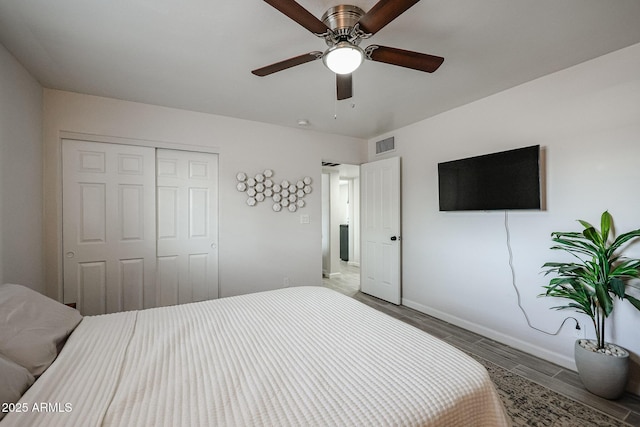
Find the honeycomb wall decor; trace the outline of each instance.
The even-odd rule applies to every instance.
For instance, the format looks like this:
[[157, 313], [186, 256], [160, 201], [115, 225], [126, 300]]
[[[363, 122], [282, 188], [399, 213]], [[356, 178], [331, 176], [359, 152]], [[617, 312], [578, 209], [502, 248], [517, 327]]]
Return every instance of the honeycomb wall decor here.
[[311, 193], [312, 189], [311, 185], [312, 181], [311, 177], [306, 176], [296, 181], [283, 180], [278, 183], [274, 177], [274, 172], [270, 169], [263, 170], [263, 172], [250, 176], [243, 172], [237, 173], [236, 178], [238, 182], [236, 187], [238, 191], [246, 193], [247, 197], [246, 202], [248, 206], [255, 206], [260, 202], [271, 202], [273, 211], [278, 212], [285, 209], [291, 212], [296, 212], [298, 208], [303, 208], [306, 204], [304, 198], [307, 194]]

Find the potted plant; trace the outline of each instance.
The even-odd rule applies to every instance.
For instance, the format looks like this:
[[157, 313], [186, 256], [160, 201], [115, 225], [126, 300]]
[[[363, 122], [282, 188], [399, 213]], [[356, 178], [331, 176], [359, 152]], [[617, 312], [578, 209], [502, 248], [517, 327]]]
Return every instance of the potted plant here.
[[640, 236], [640, 229], [621, 234], [615, 239], [612, 232], [612, 217], [606, 210], [601, 217], [600, 231], [584, 220], [578, 220], [585, 229], [581, 232], [553, 232], [551, 236], [554, 244], [550, 249], [564, 251], [575, 258], [567, 262], [547, 262], [543, 266], [546, 270], [544, 275], [556, 274], [545, 287], [546, 291], [542, 296], [558, 297], [570, 300], [568, 304], [552, 308], [561, 310], [569, 309], [586, 314], [593, 322], [596, 336], [596, 340], [578, 339], [575, 344], [575, 360], [579, 375], [586, 388], [593, 393], [609, 399], [618, 398], [624, 391], [627, 379], [629, 354], [624, 348], [605, 342], [606, 320], [613, 311], [615, 298], [629, 301], [636, 309], [640, 310], [640, 301], [627, 293], [628, 279], [640, 277], [640, 260], [625, 258], [620, 255], [622, 248]]

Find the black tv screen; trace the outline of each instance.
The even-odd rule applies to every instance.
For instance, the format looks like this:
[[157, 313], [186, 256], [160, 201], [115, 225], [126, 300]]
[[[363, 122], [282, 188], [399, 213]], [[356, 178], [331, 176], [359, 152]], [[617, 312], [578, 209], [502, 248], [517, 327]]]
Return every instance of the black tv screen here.
[[540, 158], [540, 145], [445, 162], [438, 164], [439, 192], [439, 203], [440, 211], [485, 210], [541, 209]]

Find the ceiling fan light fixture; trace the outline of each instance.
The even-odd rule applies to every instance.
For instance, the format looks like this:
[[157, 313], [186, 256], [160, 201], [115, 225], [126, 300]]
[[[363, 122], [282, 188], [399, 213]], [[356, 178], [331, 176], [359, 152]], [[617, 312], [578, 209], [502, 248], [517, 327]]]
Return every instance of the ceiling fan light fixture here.
[[326, 67], [337, 74], [349, 74], [356, 70], [362, 63], [364, 59], [364, 51], [359, 47], [348, 42], [343, 41], [328, 49], [324, 54], [322, 59]]

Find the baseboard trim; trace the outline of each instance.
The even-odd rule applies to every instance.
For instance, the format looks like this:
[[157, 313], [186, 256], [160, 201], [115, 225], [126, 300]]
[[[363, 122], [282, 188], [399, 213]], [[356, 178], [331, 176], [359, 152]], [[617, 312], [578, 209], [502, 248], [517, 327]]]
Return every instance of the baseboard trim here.
[[[491, 329], [476, 324], [433, 308], [414, 302], [403, 297], [402, 305], [434, 317], [465, 329], [510, 346], [556, 364], [576, 372], [576, 367], [574, 359], [542, 348]], [[640, 396], [640, 382], [630, 378], [626, 388], [627, 391]]]
[[[576, 364], [573, 358], [542, 348], [486, 327], [468, 321], [436, 309], [402, 297], [402, 305], [457, 326], [512, 347], [561, 366], [576, 372]], [[629, 377], [626, 390], [631, 393], [640, 396], [640, 381]]]
[[341, 276], [342, 273], [340, 272], [328, 273], [324, 271], [323, 272], [323, 277], [330, 279], [332, 279]]
[[427, 314], [457, 326], [510, 346], [561, 366], [571, 370], [576, 371], [575, 363], [572, 357], [568, 357], [548, 350], [531, 344], [513, 337], [496, 331], [438, 310], [415, 302], [404, 298], [402, 298], [402, 304], [417, 311]]

